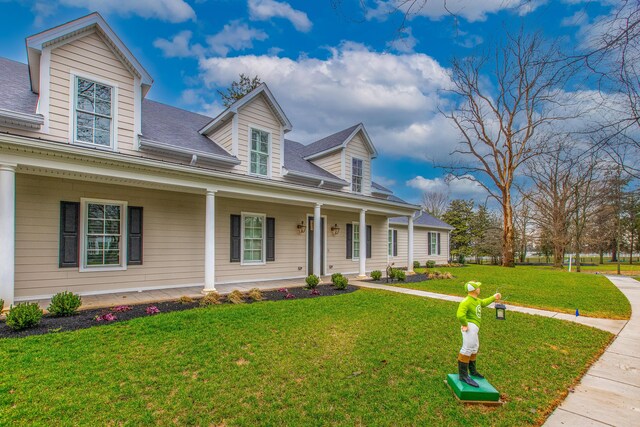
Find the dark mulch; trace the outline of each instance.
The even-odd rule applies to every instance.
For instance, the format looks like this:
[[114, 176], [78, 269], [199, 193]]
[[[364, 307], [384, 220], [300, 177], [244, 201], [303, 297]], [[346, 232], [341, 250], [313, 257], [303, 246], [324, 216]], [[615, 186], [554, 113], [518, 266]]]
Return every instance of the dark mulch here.
[[391, 280], [387, 281], [385, 277], [383, 277], [379, 280], [368, 279], [363, 281], [365, 281], [380, 284], [390, 284], [388, 285], [407, 283], [413, 283], [422, 282], [428, 280], [427, 276], [424, 272], [419, 274], [407, 275], [405, 281]]
[[[129, 305], [130, 311], [114, 312], [113, 307], [96, 309], [82, 310], [75, 315], [67, 317], [54, 317], [48, 314], [43, 316], [41, 322], [36, 327], [20, 331], [14, 331], [8, 327], [4, 321], [0, 322], [0, 338], [20, 338], [35, 335], [76, 330], [117, 323], [140, 317], [151, 316], [145, 312], [149, 306], [155, 306], [160, 310], [160, 314], [191, 309], [199, 307], [199, 299], [192, 302], [183, 303], [177, 300], [133, 305]], [[280, 301], [290, 299], [314, 298], [339, 295], [356, 291], [358, 287], [350, 285], [344, 290], [336, 290], [330, 285], [318, 285], [319, 295], [311, 295], [311, 291], [301, 288], [292, 288], [285, 291], [275, 290], [261, 292], [265, 301]], [[104, 321], [100, 322], [95, 320], [96, 316], [100, 316], [112, 312], [118, 320], [108, 322]], [[251, 299], [246, 298], [246, 303], [254, 303]], [[224, 300], [222, 304], [231, 304]], [[286, 298], [287, 294], [294, 297]]]

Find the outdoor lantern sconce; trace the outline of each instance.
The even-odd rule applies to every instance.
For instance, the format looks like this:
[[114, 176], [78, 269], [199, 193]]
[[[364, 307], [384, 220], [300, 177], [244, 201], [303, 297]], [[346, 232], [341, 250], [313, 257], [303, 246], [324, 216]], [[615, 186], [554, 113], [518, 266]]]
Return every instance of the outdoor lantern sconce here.
[[338, 235], [340, 231], [340, 227], [336, 224], [333, 224], [335, 225], [331, 227], [331, 231], [334, 236]]
[[305, 233], [306, 229], [306, 227], [303, 220], [298, 224], [297, 225], [297, 229], [300, 234], [301, 234]]
[[499, 320], [506, 320], [506, 306], [503, 304], [495, 304], [496, 314], [496, 319]]

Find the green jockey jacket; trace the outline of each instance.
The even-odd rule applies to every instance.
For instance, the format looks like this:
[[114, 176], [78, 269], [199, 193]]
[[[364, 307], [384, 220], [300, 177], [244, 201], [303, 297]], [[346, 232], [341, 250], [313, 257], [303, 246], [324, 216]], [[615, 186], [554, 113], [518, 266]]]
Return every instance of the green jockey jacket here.
[[457, 312], [457, 317], [462, 326], [467, 326], [469, 322], [473, 323], [480, 328], [481, 324], [481, 315], [482, 307], [485, 307], [495, 301], [495, 296], [492, 296], [485, 299], [480, 299], [469, 295], [459, 305]]

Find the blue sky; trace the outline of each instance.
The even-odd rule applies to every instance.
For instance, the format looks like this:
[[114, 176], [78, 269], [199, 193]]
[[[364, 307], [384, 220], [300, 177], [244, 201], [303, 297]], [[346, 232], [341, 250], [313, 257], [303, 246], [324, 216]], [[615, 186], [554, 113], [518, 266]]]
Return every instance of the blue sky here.
[[[149, 98], [194, 111], [214, 115], [222, 109], [216, 90], [225, 87], [241, 73], [260, 76], [270, 87], [293, 123], [294, 129], [287, 137], [307, 143], [360, 122], [364, 123], [380, 154], [374, 163], [374, 178], [408, 201], [418, 202], [423, 189], [444, 189], [443, 170], [433, 167], [433, 162], [444, 162], [455, 146], [457, 134], [437, 110], [453, 107], [445, 92], [448, 84], [447, 70], [452, 57], [479, 54], [501, 40], [506, 30], [522, 27], [560, 40], [561, 47], [569, 53], [580, 49], [594, 20], [609, 13], [614, 0], [448, 0], [447, 4], [455, 17], [443, 10], [443, 0], [427, 0], [417, 15], [406, 21], [401, 31], [403, 15], [389, 10], [388, 0], [367, 0], [365, 10], [358, 0], [315, 0], [293, 1], [259, 0], [143, 0], [121, 2], [105, 0], [0, 0], [1, 55], [26, 63], [24, 37], [95, 11], [101, 12], [115, 31], [155, 79]], [[469, 198], [484, 202], [486, 196], [478, 185], [465, 181], [449, 183], [450, 196]]]

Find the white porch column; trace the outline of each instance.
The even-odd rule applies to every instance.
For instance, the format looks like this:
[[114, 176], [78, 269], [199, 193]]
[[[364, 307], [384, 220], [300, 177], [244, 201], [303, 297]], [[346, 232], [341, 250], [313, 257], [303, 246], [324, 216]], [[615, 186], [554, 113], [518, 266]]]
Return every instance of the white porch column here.
[[366, 209], [361, 209], [360, 213], [359, 226], [359, 278], [366, 278], [366, 239], [367, 235], [366, 218]]
[[207, 190], [206, 195], [205, 228], [205, 281], [202, 293], [206, 293], [215, 291], [215, 209], [215, 191]]
[[14, 302], [15, 257], [15, 165], [8, 165], [0, 164], [0, 247], [2, 248], [0, 254], [0, 298], [4, 300], [5, 307], [11, 306]]
[[317, 203], [314, 208], [314, 212], [313, 247], [313, 274], [320, 277], [321, 273], [321, 252], [322, 248], [321, 244], [322, 240], [321, 229], [322, 222], [321, 213], [321, 204]]
[[414, 243], [413, 244], [414, 238], [414, 220], [413, 215], [408, 217], [408, 264], [407, 269], [408, 273], [413, 273], [413, 269]]

